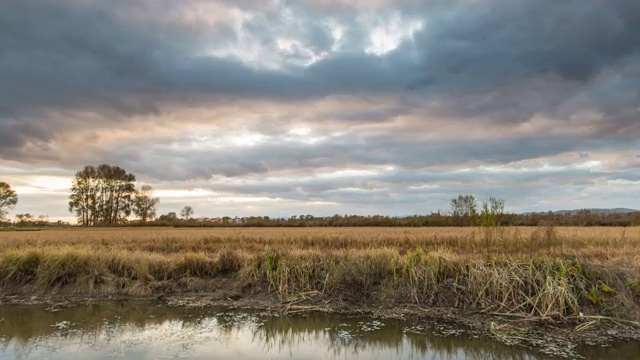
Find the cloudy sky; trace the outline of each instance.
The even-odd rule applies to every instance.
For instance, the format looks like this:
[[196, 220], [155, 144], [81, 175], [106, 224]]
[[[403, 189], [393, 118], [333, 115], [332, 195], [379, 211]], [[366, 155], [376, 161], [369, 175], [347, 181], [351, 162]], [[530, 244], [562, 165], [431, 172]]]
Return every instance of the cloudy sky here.
[[87, 164], [116, 164], [135, 174], [139, 184], [151, 184], [161, 198], [160, 214], [192, 205], [198, 216], [377, 214], [408, 215], [448, 209], [449, 199], [460, 193], [472, 193], [481, 199], [491, 195], [504, 198], [510, 212], [589, 207], [640, 207], [640, 1], [634, 0], [279, 0], [0, 0], [0, 181], [10, 182], [21, 200], [11, 214], [26, 212], [67, 219], [67, 197], [73, 174]]

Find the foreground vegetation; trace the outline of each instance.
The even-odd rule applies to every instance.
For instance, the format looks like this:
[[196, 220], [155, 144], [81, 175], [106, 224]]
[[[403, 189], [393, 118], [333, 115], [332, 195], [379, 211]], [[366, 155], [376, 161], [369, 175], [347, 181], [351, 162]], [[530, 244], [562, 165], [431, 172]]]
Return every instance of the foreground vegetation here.
[[109, 295], [141, 296], [201, 292], [250, 297], [272, 297], [286, 301], [311, 298], [328, 301], [393, 306], [408, 304], [449, 307], [545, 319], [582, 319], [591, 316], [604, 316], [640, 320], [640, 228], [469, 228], [334, 228], [272, 229], [170, 229], [132, 228], [43, 230], [36, 232], [3, 232], [0, 236], [0, 287], [3, 293], [25, 296], [52, 294], [92, 296]]

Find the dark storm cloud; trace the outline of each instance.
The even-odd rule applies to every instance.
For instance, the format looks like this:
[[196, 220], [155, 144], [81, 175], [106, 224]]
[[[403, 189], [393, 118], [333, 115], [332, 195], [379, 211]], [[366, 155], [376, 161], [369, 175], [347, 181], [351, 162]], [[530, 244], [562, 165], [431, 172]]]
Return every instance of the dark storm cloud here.
[[[563, 1], [543, 0], [538, 1], [518, 0], [507, 1], [489, 0], [458, 7], [437, 17], [430, 18], [431, 22], [425, 31], [417, 35], [417, 40], [428, 53], [426, 54], [429, 71], [433, 73], [434, 81], [450, 82], [452, 77], [465, 82], [474, 81], [491, 86], [515, 78], [534, 76], [544, 74], [554, 74], [569, 80], [585, 81], [592, 78], [605, 68], [616, 65], [619, 61], [636, 54], [640, 48], [638, 37], [640, 30], [640, 5], [636, 1], [582, 0]], [[431, 46], [438, 44], [440, 48], [436, 50]]]
[[[513, 84], [544, 76], [557, 76], [560, 83], [548, 85], [561, 96], [537, 101], [538, 108], [524, 109], [525, 114], [553, 109], [605, 70], [626, 66], [637, 72], [640, 43], [640, 3], [634, 0], [612, 0], [568, 1], [490, 0], [482, 2], [429, 2], [419, 7], [413, 2], [400, 3], [413, 11], [413, 16], [425, 21], [424, 29], [414, 35], [414, 40], [381, 57], [366, 54], [360, 49], [350, 49], [331, 55], [304, 70], [293, 68], [285, 72], [254, 69], [236, 60], [204, 56], [203, 50], [209, 42], [232, 44], [237, 35], [229, 24], [203, 28], [177, 21], [163, 21], [161, 7], [178, 3], [169, 1], [154, 2], [140, 1], [17, 1], [3, 0], [0, 4], [0, 79], [4, 85], [0, 91], [0, 110], [6, 114], [24, 113], [26, 109], [56, 107], [114, 108], [125, 113], [155, 111], [154, 103], [166, 95], [197, 93], [220, 95], [292, 98], [340, 93], [396, 92], [405, 89], [421, 89], [416, 96], [444, 96], [457, 92], [471, 93], [513, 90]], [[314, 47], [328, 49], [332, 43], [328, 28], [307, 7], [293, 6], [304, 34], [288, 34]], [[242, 30], [263, 43], [273, 42], [278, 26], [283, 23], [282, 7], [276, 7], [247, 23]], [[514, 107], [520, 99], [492, 99], [459, 109], [456, 102], [450, 108], [471, 115]], [[630, 101], [638, 100], [637, 74], [624, 88]], [[602, 109], [613, 111], [606, 106], [616, 99], [605, 99]], [[127, 12], [140, 13], [138, 17], [126, 16]], [[592, 89], [599, 95], [607, 89]], [[335, 11], [327, 16], [341, 17]], [[242, 4], [249, 10], [252, 3]]]
[[[639, 181], [639, 173], [632, 168], [612, 172], [578, 169], [502, 172], [471, 166], [468, 172], [431, 170], [434, 166], [497, 165], [576, 152], [575, 161], [588, 161], [599, 152], [636, 151], [640, 144], [640, 2], [633, 0], [342, 1], [265, 2], [261, 1], [95, 0], [0, 0], [0, 160], [46, 163], [74, 171], [87, 163], [115, 163], [151, 181], [171, 182], [260, 177], [305, 178], [304, 182], [283, 180], [275, 183], [217, 184], [218, 189], [285, 198], [373, 204], [417, 203], [433, 197], [445, 203], [452, 192], [491, 193], [526, 200], [518, 184], [528, 184], [531, 194], [542, 196], [557, 191], [571, 199], [597, 180]], [[199, 147], [184, 129], [196, 121], [187, 117], [166, 121], [172, 112], [195, 107], [211, 110], [210, 123], [236, 130], [245, 127], [269, 139], [248, 148], [229, 143], [219, 148]], [[372, 30], [396, 15], [401, 26], [420, 21], [421, 27], [388, 52], [376, 55], [368, 51]], [[390, 165], [396, 170], [337, 179], [304, 177], [318, 169], [368, 169]], [[317, 134], [330, 136], [314, 143], [281, 141], [291, 128], [308, 126], [317, 124]], [[127, 131], [140, 135], [127, 141], [113, 136], [108, 143], [98, 141], [101, 133]], [[292, 107], [281, 113], [276, 109], [245, 106], [252, 101]], [[336, 104], [362, 100], [358, 106], [324, 106], [322, 101], [335, 98]], [[440, 127], [450, 118], [459, 126], [453, 135]], [[141, 130], [139, 116], [148, 114], [158, 119], [157, 127], [151, 120]], [[223, 106], [236, 100], [240, 109], [226, 116]], [[150, 135], [158, 129], [175, 129], [175, 135]], [[473, 135], [493, 128], [495, 135]], [[343, 31], [340, 40], [334, 36], [337, 28]], [[67, 149], [82, 142], [84, 149]]]

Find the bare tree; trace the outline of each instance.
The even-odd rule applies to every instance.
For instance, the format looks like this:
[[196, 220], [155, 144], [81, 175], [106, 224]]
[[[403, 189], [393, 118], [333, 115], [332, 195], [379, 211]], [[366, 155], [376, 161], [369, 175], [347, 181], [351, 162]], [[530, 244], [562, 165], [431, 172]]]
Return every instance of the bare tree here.
[[194, 211], [192, 207], [190, 206], [185, 206], [181, 211], [181, 216], [187, 220], [194, 214]]
[[18, 198], [16, 192], [12, 190], [9, 184], [5, 182], [0, 182], [0, 220], [3, 220], [7, 214], [7, 210], [12, 208], [18, 203]]
[[143, 223], [147, 222], [147, 220], [155, 218], [156, 212], [156, 207], [160, 200], [158, 197], [153, 197], [153, 188], [148, 185], [143, 185], [139, 191], [137, 191], [133, 201], [133, 210], [136, 215], [140, 218]]

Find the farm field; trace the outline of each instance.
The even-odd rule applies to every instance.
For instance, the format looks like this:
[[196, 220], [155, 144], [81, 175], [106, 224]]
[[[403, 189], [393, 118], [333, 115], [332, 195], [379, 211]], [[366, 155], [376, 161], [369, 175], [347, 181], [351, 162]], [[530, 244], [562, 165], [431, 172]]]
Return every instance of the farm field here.
[[285, 302], [294, 299], [312, 299], [392, 307], [406, 304], [451, 307], [540, 318], [572, 319], [584, 314], [638, 320], [640, 312], [640, 228], [623, 228], [521, 227], [517, 228], [134, 228], [77, 228], [34, 231], [4, 231], [0, 233], [0, 285], [5, 295], [24, 296], [53, 294], [93, 296], [113, 295], [136, 297], [200, 293], [219, 298], [270, 298]]

